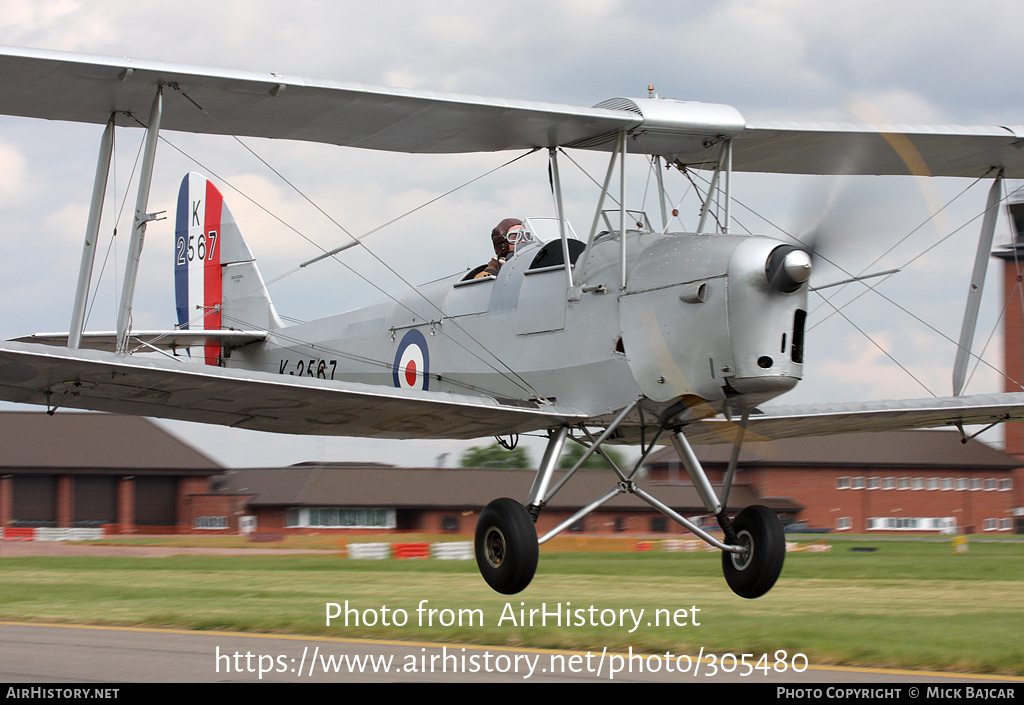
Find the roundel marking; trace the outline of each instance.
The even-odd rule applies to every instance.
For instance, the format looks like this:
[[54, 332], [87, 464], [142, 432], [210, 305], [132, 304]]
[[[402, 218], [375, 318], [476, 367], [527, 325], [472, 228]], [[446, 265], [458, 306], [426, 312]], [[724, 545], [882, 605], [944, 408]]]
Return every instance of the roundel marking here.
[[402, 338], [395, 355], [393, 367], [393, 378], [394, 386], [403, 389], [418, 389], [427, 390], [429, 381], [429, 353], [426, 339], [418, 329], [410, 329]]

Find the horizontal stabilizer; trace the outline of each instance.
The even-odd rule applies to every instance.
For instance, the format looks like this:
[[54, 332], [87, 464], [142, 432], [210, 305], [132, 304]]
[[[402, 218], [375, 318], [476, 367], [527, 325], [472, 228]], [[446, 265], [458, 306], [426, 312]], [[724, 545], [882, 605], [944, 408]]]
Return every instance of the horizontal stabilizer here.
[[582, 422], [585, 417], [574, 410], [530, 402], [393, 388], [304, 377], [220, 368], [163, 358], [142, 359], [89, 350], [68, 351], [46, 346], [10, 342], [0, 345], [0, 400], [59, 408], [68, 407], [216, 424], [281, 433], [385, 438], [464, 439], [525, 432]]
[[[175, 330], [171, 331], [132, 331], [129, 336], [128, 350], [150, 348], [171, 351], [193, 347], [217, 346], [232, 349], [267, 339], [267, 333], [258, 331], [213, 330]], [[82, 335], [80, 348], [114, 352], [116, 348], [117, 332], [87, 332]], [[54, 346], [67, 347], [68, 333], [38, 333], [14, 339], [15, 342], [32, 343]]]

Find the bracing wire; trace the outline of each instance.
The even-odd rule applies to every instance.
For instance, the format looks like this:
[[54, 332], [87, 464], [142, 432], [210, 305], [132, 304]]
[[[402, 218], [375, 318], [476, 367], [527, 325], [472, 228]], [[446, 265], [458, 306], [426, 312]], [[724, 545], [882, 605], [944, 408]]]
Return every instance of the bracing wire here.
[[[112, 250], [114, 251], [115, 266], [113, 266], [115, 318], [118, 304], [119, 292], [119, 283], [117, 278], [116, 249], [117, 224], [121, 218], [128, 198], [128, 194], [142, 155], [144, 144], [144, 139], [140, 144], [125, 188], [125, 192], [114, 220], [114, 226], [111, 232], [111, 236], [99, 274], [96, 278], [97, 282], [83, 322], [83, 330], [86, 328], [98, 296], [102, 278]], [[111, 187], [115, 195], [117, 192], [117, 172], [115, 155], [117, 142], [116, 137], [116, 129], [111, 133], [111, 169], [113, 176]]]
[[[439, 307], [365, 245], [361, 240], [370, 234], [379, 230], [462, 188], [531, 154], [534, 150], [524, 153], [454, 189], [420, 206], [357, 238], [353, 235], [297, 187], [237, 137], [232, 136], [238, 143], [304, 199], [310, 203], [339, 229], [354, 240], [360, 242], [370, 255], [438, 312], [443, 313]], [[495, 353], [490, 350], [455, 321], [450, 321], [455, 327], [500, 365], [504, 370], [499, 369], [457, 340], [452, 340], [481, 362], [535, 398], [544, 398], [533, 387]], [[161, 140], [186, 157], [210, 172], [214, 177], [220, 179], [235, 191], [268, 213], [268, 210], [179, 148], [161, 136]], [[332, 256], [337, 262], [392, 301], [412, 312], [404, 303], [343, 262]], [[270, 214], [276, 219], [322, 252], [329, 255], [326, 249], [275, 215]], [[214, 117], [175, 85], [171, 85], [209, 118], [220, 124]], [[301, 265], [265, 283], [263, 288], [301, 270]], [[130, 115], [140, 126], [146, 127], [137, 117]]]
[[[959, 344], [949, 336], [878, 289], [881, 284], [893, 275], [889, 275], [874, 282], [860, 281], [864, 289], [854, 297], [841, 306], [837, 306], [830, 300], [835, 298], [835, 294], [828, 297], [818, 294], [822, 300], [818, 307], [827, 305], [832, 309], [825, 317], [808, 327], [809, 332], [833, 315], [838, 314], [919, 384], [934, 396], [927, 386], [896, 360], [876, 341], [867, 333], [855, 325], [842, 311], [868, 292], [872, 292], [934, 333], [954, 345]], [[944, 205], [919, 224], [870, 264], [863, 268], [860, 274], [855, 275], [836, 263], [821, 257], [849, 277], [860, 276], [876, 264], [885, 256], [962, 197], [985, 177], [981, 176], [954, 196]], [[906, 268], [979, 219], [982, 215], [975, 215], [965, 222], [908, 260], [900, 269]], [[800, 244], [806, 244], [782, 227], [734, 197], [733, 202], [781, 233]], [[975, 366], [983, 365], [1015, 384], [1020, 384], [986, 360], [979, 354], [971, 353], [975, 360]], [[1000, 204], [1008, 199], [1008, 195], [1002, 198]]]

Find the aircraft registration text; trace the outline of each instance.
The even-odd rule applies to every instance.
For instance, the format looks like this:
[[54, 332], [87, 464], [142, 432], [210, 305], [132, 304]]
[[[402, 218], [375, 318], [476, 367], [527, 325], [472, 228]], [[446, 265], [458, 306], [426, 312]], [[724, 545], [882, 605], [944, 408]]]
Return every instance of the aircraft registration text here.
[[330, 360], [315, 358], [300, 359], [293, 365], [291, 359], [281, 359], [279, 362], [279, 374], [288, 374], [294, 376], [305, 376], [323, 379], [334, 379], [337, 364], [337, 360]]

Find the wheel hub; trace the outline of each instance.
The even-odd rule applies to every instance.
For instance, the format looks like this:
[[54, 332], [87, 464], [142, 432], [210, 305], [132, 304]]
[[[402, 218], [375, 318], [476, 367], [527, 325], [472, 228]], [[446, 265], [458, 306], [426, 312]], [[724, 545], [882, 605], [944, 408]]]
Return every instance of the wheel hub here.
[[489, 566], [496, 569], [501, 566], [506, 556], [506, 545], [505, 538], [501, 531], [496, 527], [489, 527], [484, 538], [484, 552], [485, 558]]
[[749, 531], [743, 530], [737, 534], [737, 544], [745, 548], [745, 551], [741, 553], [732, 553], [731, 556], [732, 563], [736, 570], [741, 571], [748, 568], [753, 558], [754, 548], [752, 537]]

